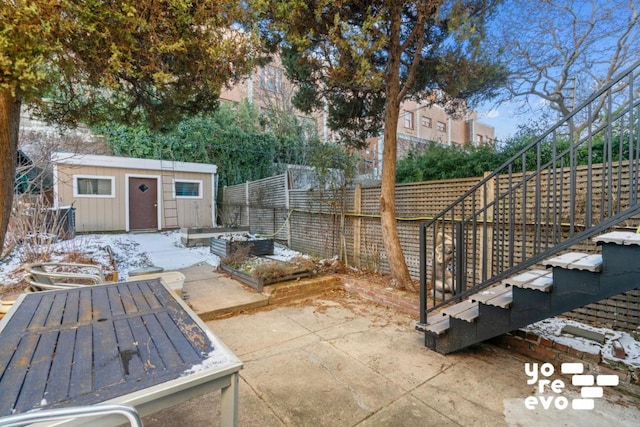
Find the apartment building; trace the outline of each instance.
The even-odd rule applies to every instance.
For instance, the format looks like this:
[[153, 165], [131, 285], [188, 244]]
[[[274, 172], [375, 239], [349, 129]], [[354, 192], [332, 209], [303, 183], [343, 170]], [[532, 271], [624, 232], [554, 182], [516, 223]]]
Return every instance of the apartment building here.
[[305, 124], [305, 128], [312, 129], [317, 137], [325, 141], [329, 141], [330, 137], [326, 123], [326, 118], [324, 112], [308, 115], [302, 113], [293, 107], [291, 100], [295, 90], [294, 86], [286, 77], [282, 65], [277, 57], [269, 64], [258, 68], [246, 79], [230, 88], [223, 89], [220, 96], [221, 101], [236, 103], [246, 99], [250, 101], [266, 114], [270, 111], [283, 111], [290, 114], [295, 114], [300, 122]]
[[[493, 127], [478, 120], [476, 111], [467, 111], [463, 117], [453, 117], [437, 104], [409, 100], [402, 103], [397, 131], [398, 139], [398, 158], [401, 158], [413, 149], [418, 149], [432, 141], [442, 144], [460, 146], [490, 144], [494, 143], [495, 131]], [[333, 141], [333, 136], [328, 128], [326, 112], [322, 111], [310, 116], [302, 114], [292, 106], [291, 101], [295, 87], [286, 77], [280, 61], [276, 59], [268, 65], [258, 68], [244, 81], [221, 93], [221, 101], [238, 102], [246, 98], [263, 110], [275, 109], [296, 114], [301, 121], [315, 127], [316, 134], [322, 141]], [[359, 152], [361, 160], [360, 172], [374, 178], [379, 178], [382, 165], [383, 137], [379, 136], [369, 139], [368, 148]]]

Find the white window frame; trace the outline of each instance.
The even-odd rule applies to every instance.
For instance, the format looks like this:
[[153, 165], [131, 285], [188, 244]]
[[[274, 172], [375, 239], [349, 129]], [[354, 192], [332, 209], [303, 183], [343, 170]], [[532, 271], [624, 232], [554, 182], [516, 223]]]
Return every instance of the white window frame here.
[[[203, 180], [181, 179], [174, 179], [172, 182], [174, 198], [179, 199], [203, 199]], [[198, 183], [198, 190], [199, 196], [180, 196], [176, 194], [176, 182], [193, 183]]]
[[[116, 198], [115, 176], [84, 175], [77, 175], [73, 174], [73, 193], [74, 197], [81, 198]], [[97, 194], [80, 194], [78, 190], [78, 179], [92, 179], [107, 180], [111, 181], [111, 194], [103, 194], [105, 195]]]
[[404, 124], [404, 128], [409, 129], [414, 129], [414, 118], [415, 120], [414, 114], [412, 111], [404, 110], [403, 117]]
[[282, 69], [269, 65], [267, 65], [262, 68], [261, 79], [260, 83], [262, 88], [266, 90], [278, 93], [282, 93], [282, 84], [283, 74]]

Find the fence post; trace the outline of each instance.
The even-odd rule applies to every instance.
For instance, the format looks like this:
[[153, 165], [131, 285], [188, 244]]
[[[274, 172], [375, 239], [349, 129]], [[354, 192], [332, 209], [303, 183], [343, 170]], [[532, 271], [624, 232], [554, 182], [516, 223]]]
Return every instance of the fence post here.
[[355, 215], [353, 223], [354, 231], [353, 229], [354, 243], [354, 252], [352, 258], [355, 266], [360, 267], [361, 265], [361, 236], [362, 220], [360, 216], [359, 216], [362, 212], [362, 186], [359, 182], [355, 187], [354, 192], [354, 213]]
[[289, 171], [287, 170], [284, 175], [284, 183], [285, 201], [286, 215], [285, 221], [290, 221], [285, 226], [287, 234], [287, 246], [291, 248], [291, 220], [292, 214], [290, 206], [290, 195], [289, 190], [290, 192], [289, 179]]
[[245, 181], [245, 204], [246, 220], [246, 224], [249, 228], [250, 232], [251, 232], [250, 210], [250, 202], [249, 185], [249, 181]]

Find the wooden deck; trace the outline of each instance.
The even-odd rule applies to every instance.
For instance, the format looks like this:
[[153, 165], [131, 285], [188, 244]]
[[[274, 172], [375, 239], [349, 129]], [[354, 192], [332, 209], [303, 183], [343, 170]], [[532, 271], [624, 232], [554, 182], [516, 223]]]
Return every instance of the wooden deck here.
[[139, 391], [184, 376], [186, 370], [202, 363], [215, 349], [210, 337], [158, 280], [149, 280], [94, 286], [69, 290], [28, 294], [9, 318], [2, 321], [0, 335], [0, 417], [35, 409], [94, 404]]

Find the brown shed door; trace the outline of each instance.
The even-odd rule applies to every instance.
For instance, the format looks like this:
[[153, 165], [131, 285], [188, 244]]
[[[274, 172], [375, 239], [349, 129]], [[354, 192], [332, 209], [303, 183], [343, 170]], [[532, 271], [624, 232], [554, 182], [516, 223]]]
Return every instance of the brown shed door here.
[[129, 225], [131, 230], [158, 229], [158, 216], [157, 179], [153, 178], [139, 178], [129, 177]]

